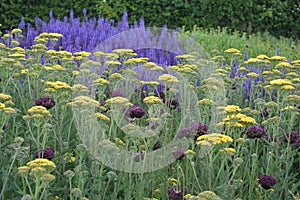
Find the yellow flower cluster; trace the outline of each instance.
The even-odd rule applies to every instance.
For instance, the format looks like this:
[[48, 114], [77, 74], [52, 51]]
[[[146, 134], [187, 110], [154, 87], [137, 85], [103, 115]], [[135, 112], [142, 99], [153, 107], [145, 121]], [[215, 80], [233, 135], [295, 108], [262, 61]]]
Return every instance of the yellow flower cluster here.
[[115, 49], [111, 52], [114, 53], [115, 53], [119, 55], [120, 56], [124, 56], [126, 57], [131, 56], [135, 56], [138, 54], [134, 53], [135, 52], [131, 49]]
[[[197, 144], [200, 145], [208, 146], [222, 144], [229, 143], [233, 142], [233, 139], [231, 137], [221, 134], [215, 133], [211, 133], [213, 134], [208, 134], [202, 135], [197, 138]], [[209, 143], [211, 145], [206, 145]], [[204, 141], [206, 142], [203, 142]]]
[[241, 112], [241, 108], [239, 106], [233, 105], [229, 105], [224, 108], [226, 109], [224, 109], [227, 114], [231, 114], [240, 113]]
[[143, 100], [144, 103], [147, 104], [162, 104], [163, 103], [160, 98], [159, 98], [155, 96], [147, 96], [149, 97], [145, 97]]
[[68, 84], [64, 82], [58, 81], [54, 82], [48, 81], [45, 83], [48, 88], [45, 89], [46, 92], [55, 92], [61, 90], [71, 90], [71, 86]]
[[128, 105], [130, 104], [128, 99], [123, 97], [118, 96], [116, 97], [111, 98], [107, 100], [106, 99], [106, 103], [109, 105], [113, 105], [111, 104], [116, 105]]
[[258, 74], [254, 72], [251, 72], [246, 75], [251, 78], [255, 78], [259, 77], [259, 74]]
[[28, 120], [32, 118], [38, 119], [43, 118], [47, 118], [52, 116], [46, 108], [42, 106], [34, 106], [29, 109], [28, 108], [28, 113], [31, 115], [26, 115], [22, 117], [26, 120]]
[[156, 87], [159, 86], [160, 83], [156, 81], [140, 81], [140, 84], [143, 85], [151, 85]]
[[140, 64], [147, 63], [149, 59], [147, 58], [131, 58], [124, 61], [125, 66], [126, 65], [135, 65]]
[[240, 53], [240, 51], [234, 48], [230, 48], [224, 51], [226, 53]]
[[236, 150], [233, 148], [222, 148], [224, 149], [220, 149], [219, 152], [222, 154], [232, 156], [236, 153]]
[[160, 76], [159, 75], [158, 80], [169, 84], [178, 83], [179, 81], [176, 77], [169, 74], [164, 74]]
[[95, 115], [97, 118], [98, 119], [106, 122], [110, 122], [110, 118], [105, 115], [101, 113], [95, 113]]
[[74, 107], [90, 107], [95, 108], [93, 107], [98, 107], [100, 106], [99, 102], [95, 100], [88, 96], [79, 96], [74, 98], [73, 102], [67, 103], [67, 105]]
[[94, 85], [98, 86], [98, 87], [102, 86], [110, 84], [109, 83], [109, 81], [105, 79], [101, 78], [98, 79], [93, 81]]
[[31, 176], [40, 177], [40, 180], [44, 182], [49, 182], [55, 179], [55, 176], [49, 173], [52, 171], [56, 168], [56, 166], [53, 162], [46, 159], [38, 158], [34, 160], [27, 163], [26, 166], [22, 166], [18, 168], [18, 173], [23, 175], [26, 176], [27, 176], [28, 173]]
[[245, 64], [258, 63], [262, 63], [266, 64], [270, 63], [270, 61], [266, 59], [253, 58], [249, 58], [248, 60], [243, 63]]

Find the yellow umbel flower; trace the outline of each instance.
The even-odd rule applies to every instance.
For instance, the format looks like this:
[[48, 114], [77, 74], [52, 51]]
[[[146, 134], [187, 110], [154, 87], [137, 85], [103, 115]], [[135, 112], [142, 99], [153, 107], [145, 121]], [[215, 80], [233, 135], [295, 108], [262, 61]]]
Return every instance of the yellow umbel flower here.
[[211, 133], [213, 134], [208, 134], [202, 135], [197, 138], [197, 144], [201, 144], [201, 141], [205, 141], [204, 140], [209, 142], [214, 145], [222, 144], [225, 143], [229, 143], [233, 142], [233, 139], [231, 137], [221, 134], [215, 133]]
[[255, 78], [259, 77], [259, 74], [258, 74], [254, 72], [251, 72], [247, 74], [248, 77]]
[[290, 80], [286, 79], [276, 79], [271, 81], [270, 80], [270, 85], [275, 86], [292, 85], [292, 82]]
[[226, 53], [240, 53], [240, 51], [234, 48], [230, 48], [224, 51]]
[[232, 156], [236, 153], [236, 150], [233, 148], [222, 148], [224, 149], [220, 149], [219, 152], [222, 154]]
[[160, 81], [168, 83], [178, 83], [179, 81], [176, 77], [169, 74], [164, 74], [158, 77], [159, 82]]
[[97, 86], [102, 86], [110, 84], [109, 83], [109, 81], [105, 79], [101, 78], [98, 79], [93, 81], [93, 83]]
[[230, 114], [237, 113], [241, 112], [241, 108], [239, 106], [233, 105], [229, 105], [224, 108], [226, 109], [224, 109], [227, 114]]
[[162, 100], [159, 98], [155, 96], [147, 96], [149, 97], [145, 97], [143, 100], [144, 103], [149, 104], [162, 104]]

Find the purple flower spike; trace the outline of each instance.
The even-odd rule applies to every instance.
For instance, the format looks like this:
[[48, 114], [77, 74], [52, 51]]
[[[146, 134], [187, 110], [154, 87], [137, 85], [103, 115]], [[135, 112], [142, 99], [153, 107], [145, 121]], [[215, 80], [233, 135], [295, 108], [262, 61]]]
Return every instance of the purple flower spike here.
[[259, 177], [257, 178], [259, 178], [258, 183], [266, 190], [270, 189], [275, 186], [277, 181], [276, 182], [276, 178], [269, 175], [263, 174], [265, 175], [263, 175]]

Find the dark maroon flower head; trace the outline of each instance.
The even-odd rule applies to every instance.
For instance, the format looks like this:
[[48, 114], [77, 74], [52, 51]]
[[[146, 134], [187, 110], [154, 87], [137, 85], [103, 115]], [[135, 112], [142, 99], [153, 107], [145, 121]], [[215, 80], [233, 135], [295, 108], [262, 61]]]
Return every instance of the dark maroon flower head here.
[[139, 162], [140, 160], [144, 160], [144, 158], [145, 154], [142, 150], [139, 155], [135, 156], [134, 159], [135, 162]]
[[177, 159], [175, 160], [182, 160], [185, 156], [185, 150], [181, 149], [177, 149], [172, 152], [173, 156]]
[[42, 152], [41, 153], [35, 152], [35, 153], [34, 157], [37, 158], [44, 158], [50, 160], [52, 160], [55, 156], [55, 150], [53, 148], [49, 147], [47, 148]]
[[117, 97], [118, 96], [122, 97], [126, 97], [126, 92], [124, 91], [114, 90], [110, 92], [110, 96], [113, 97]]
[[170, 108], [170, 110], [175, 110], [178, 106], [179, 108], [179, 104], [178, 100], [174, 99], [170, 100], [166, 102], [166, 106]]
[[2, 130], [5, 131], [8, 129], [8, 125], [4, 124], [6, 125], [3, 125]]
[[196, 140], [198, 137], [207, 133], [208, 129], [207, 125], [203, 124], [199, 122], [193, 122], [195, 123], [191, 123], [189, 127], [181, 129], [178, 133], [177, 137], [180, 138], [188, 138], [192, 139], [196, 141]]
[[42, 97], [40, 98], [35, 101], [35, 105], [38, 106], [42, 106], [48, 109], [50, 109], [56, 105], [56, 104], [55, 100], [49, 97]]
[[267, 190], [275, 186], [277, 181], [276, 182], [276, 178], [265, 174], [257, 178], [259, 179], [258, 182], [265, 190]]
[[136, 105], [134, 105], [128, 109], [127, 114], [130, 118], [139, 118], [143, 117], [146, 113], [146, 111], [142, 108]]
[[153, 149], [153, 150], [157, 150], [157, 149], [161, 148], [162, 145], [161, 144], [160, 140], [159, 140], [154, 144]]
[[100, 106], [105, 106], [106, 102], [105, 101], [101, 101], [100, 104]]
[[300, 140], [299, 139], [294, 142], [294, 146], [300, 150]]
[[177, 191], [176, 188], [172, 188], [167, 191], [169, 199], [170, 200], [183, 200], [183, 192], [181, 191]]
[[247, 131], [245, 133], [249, 138], [253, 139], [257, 138], [261, 138], [265, 136], [266, 134], [263, 126], [258, 127], [256, 126], [252, 126], [250, 127], [249, 127]]
[[290, 131], [292, 132], [286, 132], [284, 138], [283, 136], [283, 141], [286, 142], [292, 143], [292, 144], [296, 142], [298, 139], [299, 141], [299, 133], [295, 131]]

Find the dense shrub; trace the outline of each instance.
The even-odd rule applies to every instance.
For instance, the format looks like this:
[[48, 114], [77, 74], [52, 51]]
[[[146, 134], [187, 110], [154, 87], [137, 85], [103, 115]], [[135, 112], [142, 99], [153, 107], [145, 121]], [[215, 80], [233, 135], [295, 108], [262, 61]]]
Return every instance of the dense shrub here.
[[104, 17], [120, 20], [125, 10], [127, 10], [129, 15], [129, 22], [132, 23], [143, 16], [147, 26], [161, 26], [166, 24], [171, 28], [176, 28], [184, 26], [188, 29], [192, 29], [194, 25], [206, 28], [216, 28], [217, 26], [226, 27], [230, 29], [250, 33], [263, 32], [267, 31], [276, 36], [282, 36], [300, 38], [300, 2], [296, 0], [255, 0], [247, 1], [233, 0], [229, 1], [225, 0], [205, 0], [201, 1], [193, 0], [188, 1], [180, 0], [160, 0], [147, 1], [141, 0], [131, 1], [113, 0], [101, 1], [97, 0], [75, 1], [68, 0], [64, 1], [52, 0], [54, 1], [45, 1], [27, 0], [26, 2], [14, 0], [13, 1], [3, 0], [0, 4], [1, 9], [0, 22], [3, 25], [2, 30], [10, 29], [12, 24], [15, 28], [23, 15], [26, 22], [33, 22], [35, 17], [40, 17], [44, 20], [49, 20], [48, 14], [51, 9], [54, 13], [55, 17], [61, 18], [66, 15], [73, 9], [75, 16], [81, 15], [82, 10], [86, 8], [88, 17], [101, 15]]

